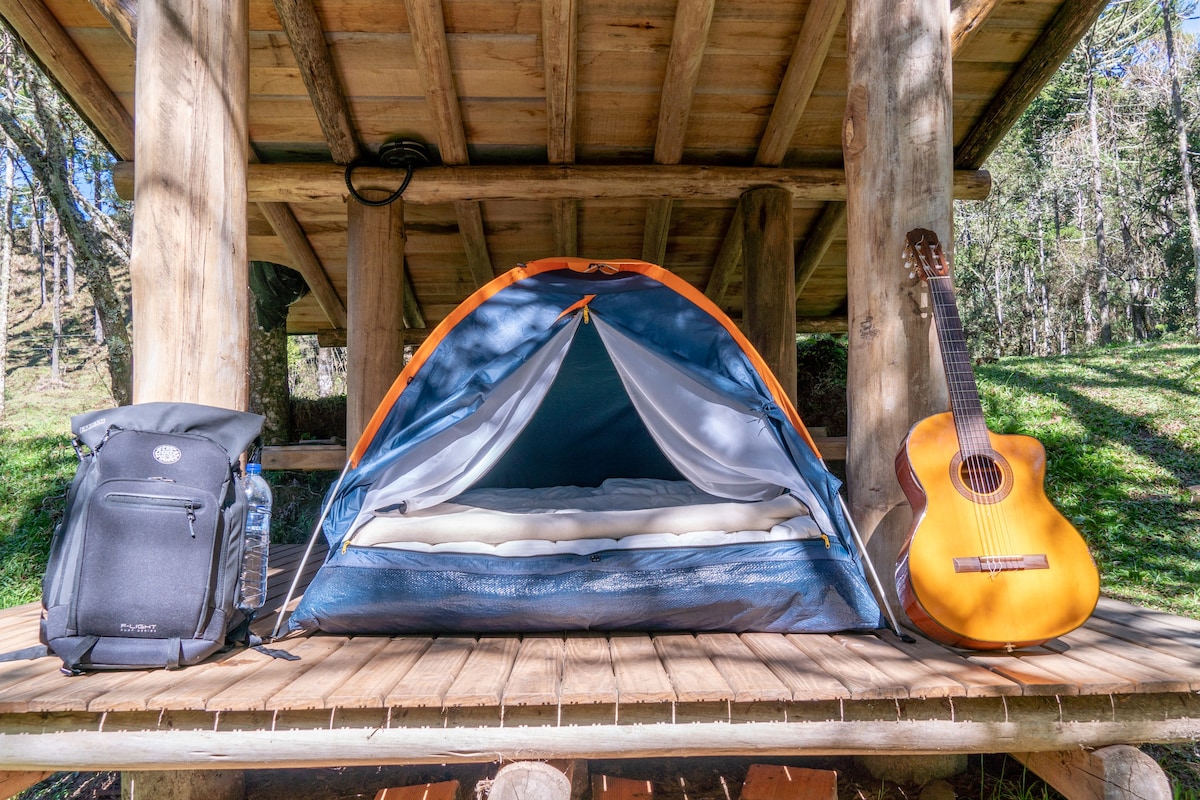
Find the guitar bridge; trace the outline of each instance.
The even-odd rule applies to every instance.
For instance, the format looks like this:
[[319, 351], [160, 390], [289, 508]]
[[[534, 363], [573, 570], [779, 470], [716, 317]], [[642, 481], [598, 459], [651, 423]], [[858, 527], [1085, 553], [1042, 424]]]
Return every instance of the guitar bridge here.
[[953, 559], [955, 573], [978, 572], [987, 572], [994, 573], [1008, 571], [1017, 571], [1049, 568], [1047, 555], [1043, 554], [1033, 555], [1012, 555], [961, 557]]

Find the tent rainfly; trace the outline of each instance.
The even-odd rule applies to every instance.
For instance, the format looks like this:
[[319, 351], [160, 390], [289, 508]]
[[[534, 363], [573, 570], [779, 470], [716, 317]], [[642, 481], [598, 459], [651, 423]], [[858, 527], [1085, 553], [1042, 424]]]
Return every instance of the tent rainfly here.
[[840, 503], [838, 479], [829, 472], [782, 387], [735, 325], [702, 294], [669, 272], [646, 262], [554, 258], [520, 265], [478, 290], [443, 321], [405, 367], [374, 415], [328, 496], [321, 526], [331, 550], [291, 619], [290, 628], [338, 633], [509, 632], [580, 630], [823, 632], [877, 628], [883, 622]]

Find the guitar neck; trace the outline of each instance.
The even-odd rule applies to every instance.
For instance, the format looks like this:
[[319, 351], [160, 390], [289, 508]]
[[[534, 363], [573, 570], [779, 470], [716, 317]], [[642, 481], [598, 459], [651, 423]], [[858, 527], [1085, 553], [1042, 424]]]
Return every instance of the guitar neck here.
[[941, 355], [948, 384], [951, 407], [960, 447], [964, 457], [986, 452], [991, 449], [987, 428], [956, 301], [952, 279], [947, 276], [933, 276], [927, 280], [933, 302]]

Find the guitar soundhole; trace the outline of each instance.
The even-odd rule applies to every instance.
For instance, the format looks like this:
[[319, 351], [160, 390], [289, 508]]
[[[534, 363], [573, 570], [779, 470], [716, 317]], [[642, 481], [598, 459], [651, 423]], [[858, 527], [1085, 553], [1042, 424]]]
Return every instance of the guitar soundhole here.
[[952, 480], [957, 490], [973, 502], [988, 504], [998, 502], [1009, 494], [1012, 484], [1011, 466], [995, 451], [988, 453], [971, 455], [963, 459], [961, 452], [956, 455], [951, 464]]

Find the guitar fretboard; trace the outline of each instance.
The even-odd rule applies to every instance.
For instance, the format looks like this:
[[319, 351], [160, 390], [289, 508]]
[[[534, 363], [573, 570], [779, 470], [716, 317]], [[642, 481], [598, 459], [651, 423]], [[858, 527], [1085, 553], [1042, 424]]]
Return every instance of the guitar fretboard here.
[[951, 407], [961, 452], [964, 458], [989, 452], [991, 448], [985, 420], [958, 310], [952, 280], [947, 276], [930, 276], [927, 280], [934, 306], [934, 316], [939, 339], [941, 355], [948, 384]]

